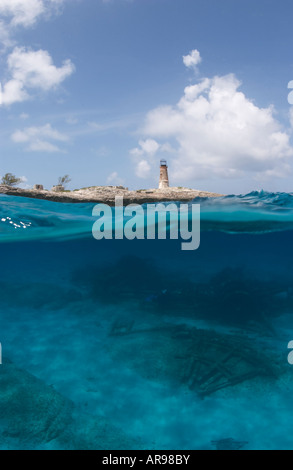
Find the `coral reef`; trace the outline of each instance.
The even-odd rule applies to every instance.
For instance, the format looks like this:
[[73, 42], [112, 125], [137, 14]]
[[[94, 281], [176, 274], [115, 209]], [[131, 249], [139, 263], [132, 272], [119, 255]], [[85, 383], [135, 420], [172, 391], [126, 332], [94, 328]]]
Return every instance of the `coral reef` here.
[[53, 386], [48, 385], [28, 372], [19, 368], [8, 359], [4, 358], [0, 371], [0, 448], [18, 450], [25, 449], [70, 449], [74, 450], [95, 449], [122, 449], [141, 448], [141, 443], [137, 440], [130, 439], [122, 430], [112, 425], [102, 416], [94, 417], [81, 412], [70, 400], [56, 391]]
[[25, 371], [16, 367], [10, 360], [4, 359], [1, 369], [0, 378], [0, 432], [2, 445], [6, 440], [9, 449], [11, 442], [15, 441], [15, 446], [25, 448], [47, 443], [59, 437], [70, 424], [72, 421], [72, 416], [73, 404], [57, 392], [53, 387], [45, 385], [42, 381]]
[[162, 276], [152, 263], [147, 260], [134, 256], [124, 256], [118, 260], [115, 264], [108, 264], [99, 268], [89, 266], [82, 269], [76, 270], [72, 277], [74, 284], [79, 287], [84, 287], [88, 289], [90, 295], [94, 298], [106, 303], [119, 303], [134, 298], [142, 300], [151, 293], [158, 290], [162, 284]]
[[261, 332], [262, 335], [277, 336], [273, 323], [274, 318], [285, 312], [293, 309], [293, 298], [291, 284], [284, 281], [275, 282], [255, 279], [250, 275], [246, 275], [243, 269], [227, 268], [219, 271], [204, 282], [188, 280], [181, 275], [158, 269], [150, 260], [132, 256], [124, 256], [114, 263], [98, 268], [88, 267], [75, 271], [72, 278], [76, 286], [87, 290], [87, 295], [106, 304], [136, 303], [140, 312], [155, 313], [158, 317], [165, 315], [188, 317], [234, 326]]

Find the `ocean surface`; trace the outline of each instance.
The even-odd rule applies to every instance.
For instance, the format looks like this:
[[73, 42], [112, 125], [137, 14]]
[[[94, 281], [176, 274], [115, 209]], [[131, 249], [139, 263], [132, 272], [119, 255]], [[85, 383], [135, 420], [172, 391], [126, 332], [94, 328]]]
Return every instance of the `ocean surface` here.
[[[293, 194], [254, 192], [246, 195], [194, 200], [193, 204], [200, 204], [200, 246], [194, 250], [182, 250], [182, 239], [169, 239], [167, 229], [167, 239], [94, 239], [92, 229], [97, 217], [92, 215], [95, 204], [69, 204], [0, 195], [0, 333], [1, 353], [0, 378], [0, 449], [144, 449], [165, 450], [216, 449], [293, 449], [293, 367], [288, 360], [288, 343], [293, 340]], [[121, 217], [114, 222], [122, 230], [125, 222]], [[187, 212], [180, 215], [192, 225], [192, 220]]]

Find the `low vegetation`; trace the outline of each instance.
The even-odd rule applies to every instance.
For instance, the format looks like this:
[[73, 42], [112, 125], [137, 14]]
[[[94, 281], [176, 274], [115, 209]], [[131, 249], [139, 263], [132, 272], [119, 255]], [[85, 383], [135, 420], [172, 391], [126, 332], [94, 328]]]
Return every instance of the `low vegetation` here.
[[11, 173], [6, 173], [2, 178], [1, 180], [1, 184], [4, 185], [11, 186], [15, 186], [20, 183], [22, 182], [22, 178], [17, 177], [13, 174]]

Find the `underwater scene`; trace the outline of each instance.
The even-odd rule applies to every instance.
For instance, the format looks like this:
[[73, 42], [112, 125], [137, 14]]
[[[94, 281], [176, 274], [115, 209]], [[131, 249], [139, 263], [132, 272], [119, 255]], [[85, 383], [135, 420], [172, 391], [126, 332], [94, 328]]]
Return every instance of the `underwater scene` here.
[[218, 449], [245, 450], [293, 449], [292, 423], [293, 419], [293, 367], [288, 346], [293, 339], [293, 194], [254, 192], [244, 196], [231, 196], [194, 200], [200, 207], [200, 246], [194, 250], [181, 250], [181, 239], [95, 239], [91, 230], [97, 218], [92, 214], [95, 204], [71, 204], [0, 195], [0, 332], [1, 354], [0, 377], [0, 449], [70, 449], [137, 450], [141, 449], [190, 450]]

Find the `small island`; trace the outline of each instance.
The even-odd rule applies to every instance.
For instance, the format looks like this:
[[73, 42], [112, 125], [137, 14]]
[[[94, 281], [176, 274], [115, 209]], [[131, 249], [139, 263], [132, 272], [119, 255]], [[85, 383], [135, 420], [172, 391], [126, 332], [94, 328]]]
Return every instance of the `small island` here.
[[215, 193], [180, 187], [171, 187], [159, 189], [148, 189], [130, 190], [122, 186], [95, 186], [86, 188], [78, 189], [72, 191], [66, 190], [61, 191], [38, 189], [24, 189], [16, 187], [12, 187], [7, 185], [0, 185], [0, 194], [33, 198], [65, 203], [104, 203], [114, 207], [116, 196], [122, 196], [124, 204], [137, 203], [135, 204], [152, 203], [157, 203], [161, 201], [178, 201], [187, 202], [199, 197], [203, 198], [210, 197], [219, 197], [224, 195]]
[[166, 160], [161, 160], [160, 163], [159, 189], [148, 189], [130, 190], [122, 186], [94, 186], [78, 189], [71, 191], [65, 189], [65, 185], [71, 181], [69, 174], [59, 178], [58, 185], [54, 186], [50, 191], [43, 188], [42, 184], [36, 184], [33, 189], [24, 189], [14, 186], [22, 180], [7, 172], [0, 184], [0, 193], [9, 195], [48, 200], [50, 201], [68, 203], [103, 203], [111, 206], [115, 206], [115, 197], [122, 196], [124, 205], [132, 204], [155, 203], [166, 201], [176, 201], [187, 202], [196, 198], [219, 197], [224, 195], [220, 194], [204, 191], [181, 187], [169, 187], [168, 167]]

